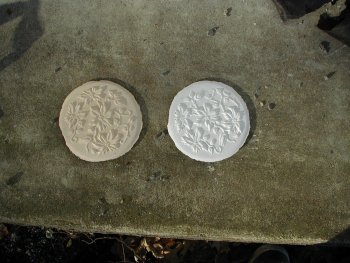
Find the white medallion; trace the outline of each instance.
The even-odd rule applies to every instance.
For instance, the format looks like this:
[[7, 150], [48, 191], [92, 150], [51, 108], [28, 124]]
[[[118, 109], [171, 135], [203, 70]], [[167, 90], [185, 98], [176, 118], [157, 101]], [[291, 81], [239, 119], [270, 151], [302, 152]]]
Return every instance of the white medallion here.
[[67, 97], [64, 102], [60, 113], [59, 124], [67, 146], [75, 155], [84, 160], [94, 162], [104, 161], [117, 158], [125, 154], [131, 149], [138, 139], [142, 128], [142, 116], [140, 108], [133, 95], [127, 90], [118, 84], [108, 81], [92, 81], [86, 83], [72, 91]]
[[171, 105], [169, 113], [168, 131], [176, 146], [181, 152], [193, 159], [205, 162], [216, 162], [230, 157], [236, 153], [244, 144], [248, 136], [250, 128], [249, 112], [245, 102], [237, 92], [229, 86], [223, 83], [212, 81], [201, 81], [192, 84], [180, 91], [175, 97]]

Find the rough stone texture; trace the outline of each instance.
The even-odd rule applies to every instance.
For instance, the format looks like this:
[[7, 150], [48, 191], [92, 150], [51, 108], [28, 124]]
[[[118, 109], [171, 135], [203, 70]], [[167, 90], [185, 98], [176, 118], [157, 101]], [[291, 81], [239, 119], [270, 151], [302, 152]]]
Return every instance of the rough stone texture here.
[[[22, 3], [0, 0], [0, 161], [0, 221], [36, 225], [53, 226], [78, 230], [221, 240], [291, 243], [314, 243], [330, 241], [349, 242], [350, 204], [350, 88], [350, 49], [316, 27], [321, 10], [311, 13], [301, 19], [283, 23], [273, 2], [249, 0], [235, 1], [220, 0], [176, 1], [156, 0], [140, 1], [33, 0]], [[252, 133], [247, 144], [234, 157], [215, 164], [206, 164], [189, 159], [178, 151], [165, 131], [169, 107], [175, 94], [190, 83], [212, 77], [235, 87], [248, 103], [252, 117]], [[77, 158], [66, 147], [58, 126], [57, 118], [64, 99], [73, 89], [88, 81], [97, 79], [122, 80], [143, 107], [145, 126], [138, 143], [129, 153], [119, 159], [101, 163], [88, 163]], [[329, 53], [320, 48], [322, 40], [330, 43]], [[215, 36], [208, 35], [208, 30], [218, 26]], [[233, 11], [229, 17], [224, 13], [231, 6]], [[336, 72], [330, 79], [324, 79], [331, 72]]]

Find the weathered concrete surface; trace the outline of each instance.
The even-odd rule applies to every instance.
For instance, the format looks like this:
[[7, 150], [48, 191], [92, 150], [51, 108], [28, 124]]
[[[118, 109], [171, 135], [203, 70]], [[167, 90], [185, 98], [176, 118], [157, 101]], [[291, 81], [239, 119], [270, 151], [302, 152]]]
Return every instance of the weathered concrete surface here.
[[[91, 231], [223, 240], [292, 243], [317, 243], [329, 240], [350, 242], [349, 234], [344, 234], [350, 223], [350, 49], [315, 27], [321, 10], [289, 23], [282, 22], [271, 1], [211, 1], [162, 1], [156, 0], [140, 1], [82, 1], [33, 1], [8, 7], [3, 5], [13, 1], [0, 0], [1, 17], [0, 38], [0, 106], [3, 113], [0, 120], [0, 221]], [[253, 120], [253, 135], [243, 149], [231, 159], [209, 165], [191, 160], [177, 150], [166, 132], [168, 110], [174, 95], [186, 85], [204, 78], [217, 78], [237, 87], [249, 105]], [[136, 96], [144, 111], [145, 127], [139, 142], [128, 154], [117, 160], [100, 163], [89, 163], [78, 159], [67, 148], [58, 126], [57, 118], [64, 99], [76, 86], [93, 79], [123, 80]], [[277, 104], [273, 111], [259, 105], [262, 100]], [[318, 45], [323, 41], [331, 42], [328, 55]], [[214, 36], [208, 36], [207, 31], [216, 26], [220, 27]], [[232, 16], [224, 16], [224, 10], [233, 7]], [[330, 79], [325, 80], [324, 75], [336, 71]], [[253, 95], [261, 87], [258, 99]]]

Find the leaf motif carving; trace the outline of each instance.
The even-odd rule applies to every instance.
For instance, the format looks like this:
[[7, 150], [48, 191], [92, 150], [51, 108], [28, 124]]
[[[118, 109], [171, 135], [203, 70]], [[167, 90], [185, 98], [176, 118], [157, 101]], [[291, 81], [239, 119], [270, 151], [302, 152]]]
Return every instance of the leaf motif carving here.
[[83, 109], [83, 104], [76, 101], [72, 102], [74, 103], [69, 104], [66, 116], [65, 115], [65, 119], [68, 124], [69, 128], [74, 129], [76, 129], [82, 126], [85, 118], [87, 115], [88, 113], [89, 112]]
[[127, 108], [127, 98], [119, 91], [106, 85], [97, 85], [83, 92], [76, 100], [69, 104], [65, 118], [68, 127], [71, 133], [71, 141], [82, 144], [89, 153], [99, 155], [108, 153], [117, 150], [130, 136], [130, 132], [134, 130], [136, 118], [133, 112]]
[[231, 92], [222, 88], [213, 89], [199, 92], [190, 91], [189, 95], [179, 104], [174, 114], [174, 122], [176, 129], [181, 135], [182, 142], [187, 145], [196, 153], [203, 151], [213, 154], [222, 152], [225, 145], [230, 142], [235, 142], [242, 132], [242, 124], [243, 120], [241, 112], [242, 105], [236, 100]]

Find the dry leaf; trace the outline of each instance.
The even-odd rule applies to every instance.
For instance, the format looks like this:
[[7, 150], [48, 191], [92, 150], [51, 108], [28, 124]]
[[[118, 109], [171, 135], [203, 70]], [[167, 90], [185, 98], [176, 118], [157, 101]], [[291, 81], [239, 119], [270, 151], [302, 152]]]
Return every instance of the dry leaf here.
[[9, 232], [6, 226], [2, 224], [0, 224], [0, 240], [1, 240], [5, 237], [9, 235]]
[[67, 248], [71, 247], [72, 243], [72, 239], [69, 239], [66, 245]]

